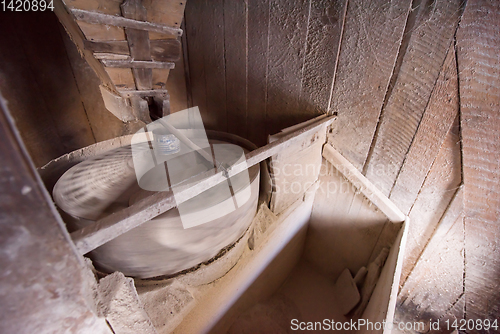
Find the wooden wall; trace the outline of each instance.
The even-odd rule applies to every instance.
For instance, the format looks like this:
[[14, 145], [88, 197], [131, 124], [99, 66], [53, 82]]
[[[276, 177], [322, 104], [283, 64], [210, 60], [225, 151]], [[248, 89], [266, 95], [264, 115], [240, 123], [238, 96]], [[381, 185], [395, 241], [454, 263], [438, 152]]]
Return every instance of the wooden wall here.
[[[500, 316], [498, 290], [498, 209], [496, 185], [500, 171], [498, 167], [498, 93], [498, 46], [498, 4], [492, 1], [464, 0], [380, 0], [296, 1], [278, 0], [216, 1], [190, 0], [187, 4], [185, 16], [190, 95], [193, 105], [199, 105], [207, 127], [237, 133], [262, 146], [268, 136], [285, 127], [324, 113], [338, 113], [338, 119], [329, 131], [328, 141], [375, 184], [411, 218], [407, 253], [402, 275], [397, 320], [470, 319]], [[331, 264], [330, 275], [341, 269], [334, 256], [353, 229], [358, 242], [364, 238], [363, 229], [370, 225], [369, 233], [381, 233], [382, 220], [364, 205], [358, 194], [349, 194], [350, 199], [335, 193], [328, 198], [318, 193], [311, 221], [310, 233], [330, 236], [340, 244], [324, 242], [324, 257], [313, 259], [319, 245], [306, 245], [306, 256], [323, 268]], [[334, 175], [321, 177], [322, 184], [338, 181]], [[363, 264], [342, 259], [355, 269]]]

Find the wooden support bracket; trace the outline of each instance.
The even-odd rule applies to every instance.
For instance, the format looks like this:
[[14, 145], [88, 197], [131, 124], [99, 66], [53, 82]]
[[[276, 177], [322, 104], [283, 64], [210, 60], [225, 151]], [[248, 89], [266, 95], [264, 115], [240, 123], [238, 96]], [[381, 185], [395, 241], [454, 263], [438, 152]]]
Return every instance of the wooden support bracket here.
[[158, 97], [165, 97], [169, 94], [167, 90], [163, 90], [157, 89], [159, 90], [119, 90], [119, 92], [123, 98], [124, 97], [128, 98], [135, 97], [151, 97], [149, 96]]
[[[150, 40], [150, 46], [151, 58], [156, 61], [165, 62], [172, 62], [180, 59], [181, 51], [181, 43], [176, 39], [163, 39], [161, 40]], [[127, 41], [101, 41], [97, 42], [86, 40], [83, 41], [85, 49], [97, 53], [109, 53], [121, 55], [130, 55], [130, 50]]]
[[97, 24], [117, 26], [127, 28], [156, 32], [171, 35], [178, 36], [182, 36], [182, 30], [159, 24], [131, 19], [126, 18], [119, 16], [104, 14], [91, 11], [84, 10], [78, 9], [71, 9], [72, 14], [74, 15], [77, 20], [83, 21], [88, 23]]
[[378, 208], [384, 213], [391, 222], [398, 223], [406, 220], [406, 215], [386, 196], [374, 185], [353, 165], [329, 144], [325, 144], [323, 148], [323, 157], [329, 162], [353, 184], [357, 188]]
[[127, 208], [112, 214], [72, 233], [71, 236], [78, 250], [83, 255], [126, 232], [138, 226], [213, 187], [246, 169], [251, 167], [293, 145], [312, 132], [324, 125], [329, 126], [333, 121], [335, 116], [329, 116], [291, 133], [273, 142], [246, 154], [246, 160], [233, 166], [228, 170], [226, 176], [222, 171], [214, 175], [212, 171], [207, 172], [204, 178], [198, 183], [180, 188], [175, 197], [172, 192], [158, 192], [138, 202]]

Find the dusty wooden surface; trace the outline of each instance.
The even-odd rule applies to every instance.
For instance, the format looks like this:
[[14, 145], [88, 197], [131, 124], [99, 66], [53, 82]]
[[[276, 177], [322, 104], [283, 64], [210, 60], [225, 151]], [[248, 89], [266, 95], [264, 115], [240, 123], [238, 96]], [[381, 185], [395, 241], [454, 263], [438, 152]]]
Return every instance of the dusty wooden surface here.
[[3, 309], [0, 315], [0, 332], [5, 333], [52, 333], [57, 332], [110, 334], [111, 332], [104, 320], [97, 317], [96, 307], [93, 303], [91, 287], [95, 280], [91, 272], [87, 272], [82, 258], [73, 247], [63, 223], [38, 176], [9, 114], [7, 108], [6, 102], [0, 94], [0, 159], [2, 163], [0, 170], [0, 187], [2, 191], [2, 200], [0, 204], [0, 224], [1, 228], [0, 243], [2, 275], [0, 293], [0, 301]]
[[397, 206], [407, 214], [408, 214], [415, 201], [422, 186], [445, 138], [457, 116], [459, 107], [458, 88], [458, 81], [454, 46], [449, 48], [447, 57], [432, 93], [425, 112], [419, 125], [393, 188], [389, 196]]
[[500, 259], [498, 255], [500, 235], [499, 223], [500, 219], [500, 186], [498, 181], [500, 172], [500, 58], [500, 2], [495, 2], [470, 0], [467, 4], [457, 35], [457, 49], [461, 110], [461, 123], [462, 129], [465, 219], [465, 245], [466, 251], [465, 286], [466, 318], [471, 319], [499, 317], [500, 311]]
[[372, 1], [358, 0], [349, 2], [346, 15], [338, 63], [337, 72], [333, 88], [330, 111], [338, 113], [339, 119], [332, 132], [329, 136], [329, 142], [358, 169], [362, 168], [368, 153], [377, 124], [386, 91], [397, 56], [411, 1]]
[[407, 49], [399, 53], [398, 57], [404, 57], [393, 87], [389, 87], [381, 114], [380, 119], [370, 152], [364, 167], [364, 171], [367, 178], [376, 183], [384, 194], [389, 195], [415, 134], [425, 110], [453, 38], [461, 11], [461, 1], [424, 1], [414, 10], [418, 12], [415, 24], [412, 28], [411, 34], [404, 36], [409, 39]]

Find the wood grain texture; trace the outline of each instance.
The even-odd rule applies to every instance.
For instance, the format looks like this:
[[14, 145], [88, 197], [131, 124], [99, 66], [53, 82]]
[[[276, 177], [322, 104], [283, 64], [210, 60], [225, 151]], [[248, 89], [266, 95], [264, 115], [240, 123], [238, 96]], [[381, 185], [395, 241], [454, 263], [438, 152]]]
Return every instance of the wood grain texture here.
[[248, 90], [247, 86], [248, 78], [248, 66], [247, 59], [248, 49], [247, 20], [248, 16], [247, 0], [233, 0], [224, 2], [224, 27], [225, 31], [224, 41], [226, 93], [227, 123], [227, 131], [241, 136], [247, 139], [247, 98]]
[[397, 56], [411, 2], [407, 0], [401, 1], [377, 1], [355, 0], [349, 1], [345, 19], [343, 38], [341, 43], [338, 64], [329, 111], [338, 113], [339, 119], [329, 136], [329, 142], [358, 169], [362, 168], [369, 151], [371, 142], [375, 131], [386, 91]]
[[269, 49], [269, 18], [270, 0], [265, 0], [261, 1], [248, 1], [248, 15], [247, 28], [248, 32], [247, 79], [247, 115], [248, 139], [259, 146], [264, 145], [267, 141], [267, 134], [263, 130], [265, 127], [267, 108], [267, 65]]
[[57, 19], [52, 13], [46, 13], [15, 15], [4, 14], [1, 24], [3, 32], [0, 37], [0, 59], [3, 64], [0, 77], [0, 88], [4, 89], [6, 97], [9, 102], [15, 118], [37, 166], [43, 165], [57, 156], [96, 142], [86, 114], [73, 74], [59, 30]]
[[421, 12], [410, 36], [406, 52], [398, 57], [404, 57], [393, 88], [382, 111], [380, 120], [371, 150], [364, 167], [365, 176], [372, 181], [376, 183], [384, 194], [389, 195], [417, 130], [429, 100], [456, 29], [461, 12], [462, 0], [448, 1], [423, 1], [417, 9]]
[[193, 102], [193, 106], [198, 106], [206, 129], [227, 131], [226, 87], [224, 53], [224, 9], [222, 0], [209, 1], [203, 0], [187, 1], [186, 8], [186, 29], [188, 46], [190, 79]]
[[453, 123], [457, 116], [459, 107], [458, 92], [458, 82], [455, 53], [453, 45], [448, 51], [447, 57], [432, 93], [428, 104], [413, 140], [389, 197], [405, 214], [408, 214], [436, 157], [443, 142]]
[[500, 310], [500, 259], [498, 255], [500, 235], [499, 220], [500, 222], [500, 188], [499, 184], [500, 166], [500, 113], [500, 25], [500, 3], [495, 1], [468, 1], [457, 35], [457, 52], [459, 76], [462, 133], [465, 212], [466, 275], [466, 315], [468, 319], [491, 317], [499, 318]]
[[411, 222], [409, 229], [409, 234], [402, 276], [403, 283], [412, 270], [437, 227], [462, 181], [461, 176], [461, 158], [458, 119], [456, 119], [455, 124], [449, 132], [426, 178], [415, 203], [412, 208], [409, 215]]
[[3, 306], [3, 310], [0, 315], [0, 332], [5, 333], [45, 333], [63, 331], [69, 333], [91, 332], [101, 334], [110, 334], [111, 331], [103, 319], [99, 319], [92, 300], [91, 285], [96, 283], [93, 274], [84, 267], [83, 258], [76, 253], [62, 221], [41, 181], [38, 176], [11, 118], [7, 109], [7, 101], [0, 95], [0, 187], [2, 191], [2, 200], [0, 204], [0, 226], [2, 230], [0, 237], [1, 267], [3, 268], [0, 301]]
[[402, 322], [423, 322], [425, 327], [419, 332], [429, 332], [429, 322], [440, 320], [440, 330], [433, 330], [428, 333], [447, 333], [445, 320], [449, 320], [451, 325], [455, 320], [465, 319], [464, 304], [464, 215], [462, 209], [458, 216], [453, 215], [454, 220], [445, 216], [438, 229], [439, 233], [435, 234], [425, 249], [411, 274], [406, 281], [399, 295], [395, 321]]
[[335, 74], [337, 67], [337, 58], [343, 33], [344, 17], [347, 6], [347, 0], [336, 1], [320, 0], [312, 0], [311, 4], [303, 72], [300, 96], [301, 116], [297, 119], [302, 121], [306, 118], [314, 117], [320, 114], [327, 113], [330, 101]]
[[[152, 60], [165, 62], [170, 61], [176, 61], [180, 59], [181, 51], [181, 45], [179, 41], [175, 39], [164, 39], [160, 40], [150, 40], [151, 54]], [[124, 55], [130, 55], [130, 50], [126, 41], [108, 41], [94, 42], [86, 40], [85, 39], [84, 44], [85, 49], [95, 52], [104, 53], [110, 53]]]
[[305, 57], [305, 47], [308, 31], [308, 22], [310, 10], [310, 2], [306, 0], [292, 1], [270, 1], [269, 28], [268, 82], [266, 129], [266, 133], [277, 133], [280, 129], [297, 123], [296, 117], [301, 114], [299, 99], [301, 90], [303, 70]]

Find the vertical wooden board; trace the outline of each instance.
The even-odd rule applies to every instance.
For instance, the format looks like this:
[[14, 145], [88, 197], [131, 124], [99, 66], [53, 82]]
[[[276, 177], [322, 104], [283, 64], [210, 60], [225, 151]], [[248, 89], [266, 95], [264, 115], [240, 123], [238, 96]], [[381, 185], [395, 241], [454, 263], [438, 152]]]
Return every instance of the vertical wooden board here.
[[306, 53], [303, 72], [301, 94], [300, 92], [301, 117], [308, 118], [316, 116], [319, 114], [327, 113], [330, 100], [333, 82], [337, 65], [337, 58], [343, 31], [344, 19], [347, 4], [347, 0], [334, 1], [322, 0], [312, 0], [311, 5], [306, 48]]
[[218, 130], [227, 131], [226, 92], [224, 53], [224, 20], [223, 16], [224, 6], [223, 0], [207, 1], [196, 0], [187, 2], [186, 11], [186, 25], [189, 56], [190, 78], [194, 106], [199, 106], [203, 121], [206, 128]]
[[357, 168], [361, 170], [369, 151], [386, 91], [397, 56], [406, 20], [411, 4], [411, 0], [393, 1], [352, 0], [348, 2], [340, 51], [329, 111], [338, 113], [339, 117], [329, 136], [329, 142]]
[[179, 111], [184, 110], [188, 108], [188, 101], [186, 81], [186, 75], [185, 66], [189, 66], [184, 62], [184, 56], [181, 52], [181, 58], [175, 62], [175, 68], [171, 70], [169, 74], [166, 87], [170, 95], [171, 111], [173, 113]]
[[461, 162], [458, 120], [449, 132], [442, 147], [440, 148], [438, 156], [434, 162], [415, 203], [412, 208], [409, 215], [411, 221], [403, 270], [402, 279], [404, 281], [412, 270], [421, 254], [437, 227], [445, 211], [462, 181], [461, 176]]
[[227, 123], [227, 131], [248, 138], [247, 115], [247, 91], [248, 65], [247, 61], [248, 47], [247, 23], [248, 19], [247, 0], [232, 0], [224, 3], [224, 41], [226, 93]]
[[419, 321], [428, 326], [430, 321], [435, 321], [440, 319], [441, 331], [446, 329], [444, 321], [448, 319], [453, 323], [454, 319], [464, 319], [463, 303], [464, 299], [464, 257], [465, 251], [464, 230], [463, 194], [461, 190], [456, 196], [443, 217], [438, 227], [403, 286], [398, 297], [397, 318], [399, 322], [412, 321]]
[[[0, 287], [0, 302], [2, 309], [0, 316], [0, 333], [52, 333], [56, 332], [110, 334], [111, 332], [104, 319], [97, 317], [91, 289], [96, 282], [90, 270], [84, 267], [83, 258], [77, 254], [63, 223], [35, 170], [11, 118], [7, 109], [6, 101], [0, 94], [0, 189], [2, 189], [2, 201], [0, 201], [0, 254], [0, 265], [2, 269], [2, 283]], [[46, 18], [51, 16], [35, 13]]]
[[[24, 52], [27, 62], [21, 66], [29, 66], [32, 70], [31, 79], [39, 86], [43, 101], [47, 107], [48, 113], [39, 117], [52, 117], [59, 139], [66, 153], [96, 142], [88, 121], [66, 52], [61, 36], [58, 32], [59, 28], [56, 17], [51, 13], [26, 13], [25, 16], [16, 16], [10, 23], [17, 36], [21, 41], [25, 41], [20, 52]], [[29, 94], [28, 90], [22, 94]], [[39, 142], [45, 138], [38, 138]], [[45, 145], [52, 145], [51, 142]]]
[[269, 20], [270, 0], [255, 1], [248, 1], [248, 45], [247, 66], [248, 70], [247, 77], [247, 122], [248, 132], [247, 136], [250, 141], [259, 146], [264, 146], [267, 142], [267, 134], [263, 129], [265, 130], [266, 119], [267, 89], [267, 67], [269, 48], [268, 38], [269, 30]]
[[310, 10], [310, 2], [306, 0], [293, 1], [289, 0], [270, 1], [268, 71], [266, 133], [275, 133], [285, 127], [295, 124], [301, 112], [299, 102], [305, 52], [305, 44], [307, 36], [308, 21]]
[[169, 77], [170, 69], [152, 69], [152, 88], [155, 89], [166, 89], [167, 83]]
[[101, 83], [99, 79], [90, 67], [88, 63], [81, 56], [73, 43], [61, 26], [60, 32], [65, 45], [68, 56], [80, 95], [94, 135], [97, 142], [110, 139], [124, 135], [126, 129], [125, 124], [106, 109], [99, 87]]
[[500, 164], [499, 156], [500, 152], [500, 33], [500, 2], [472, 0], [467, 3], [457, 34], [457, 56], [459, 76], [463, 156], [464, 192], [466, 216], [465, 220], [466, 240], [466, 306], [468, 319], [498, 318], [500, 311], [500, 260], [498, 255], [500, 235], [500, 188], [499, 184]]
[[455, 53], [455, 48], [451, 46], [442, 69], [432, 93], [427, 107], [404, 162], [394, 186], [390, 194], [390, 199], [407, 215], [411, 207], [415, 201], [432, 164], [438, 153], [443, 141], [458, 113], [458, 82]]
[[[0, 46], [0, 61], [2, 65], [0, 69], [0, 89], [4, 95], [23, 140], [36, 166], [41, 166], [51, 160], [65, 153], [66, 149], [63, 144], [56, 125], [43, 94], [44, 87], [42, 87], [33, 79], [38, 68], [32, 68], [26, 54], [23, 50], [23, 41], [17, 34], [14, 23], [21, 18], [18, 14], [5, 15], [0, 22]], [[27, 38], [24, 42], [31, 41]]]
[[[380, 189], [384, 194], [389, 195], [417, 130], [444, 61], [451, 42], [453, 38], [461, 12], [462, 0], [446, 1], [434, 1], [430, 0], [422, 2], [417, 10], [422, 11], [421, 16], [413, 30], [405, 54], [400, 54], [399, 57], [404, 57], [394, 86], [383, 109], [371, 150], [364, 167], [365, 175], [372, 181], [377, 181]], [[384, 172], [379, 172], [383, 166]]]
[[304, 257], [323, 272], [334, 279], [347, 267], [354, 275], [360, 267], [368, 264], [374, 247], [387, 219], [383, 214], [379, 211], [361, 194], [356, 191], [351, 183], [346, 179], [329, 163], [323, 158], [319, 179], [320, 183], [316, 193], [308, 229], [304, 252]]

